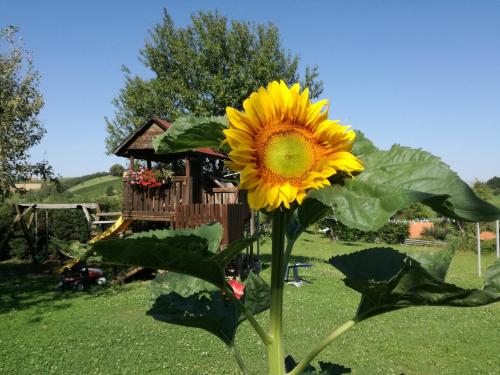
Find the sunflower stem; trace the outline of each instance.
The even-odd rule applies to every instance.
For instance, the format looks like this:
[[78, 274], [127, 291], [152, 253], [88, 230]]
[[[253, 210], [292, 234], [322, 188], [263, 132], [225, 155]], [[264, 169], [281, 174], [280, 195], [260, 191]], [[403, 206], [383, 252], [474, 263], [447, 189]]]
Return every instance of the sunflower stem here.
[[265, 345], [269, 345], [272, 340], [271, 336], [263, 329], [257, 321], [254, 316], [245, 306], [234, 294], [230, 288], [226, 286], [225, 291], [227, 294], [236, 305], [239, 309], [241, 313], [243, 313]]
[[231, 352], [237, 363], [239, 368], [242, 375], [248, 375], [248, 371], [240, 354], [236, 347], [237, 346], [232, 345], [228, 347]]
[[284, 249], [285, 231], [284, 220], [285, 212], [278, 208], [273, 215], [272, 234], [271, 286], [270, 328], [270, 333], [273, 341], [267, 347], [268, 354], [269, 372], [270, 375], [285, 375], [284, 352], [283, 327], [283, 298], [284, 280], [282, 271], [284, 259]]
[[324, 349], [334, 340], [342, 334], [351, 328], [356, 324], [356, 321], [350, 320], [335, 330], [331, 333], [324, 339], [311, 349], [312, 350], [308, 353], [306, 355], [292, 371], [287, 374], [289, 375], [296, 375], [301, 374], [312, 360]]

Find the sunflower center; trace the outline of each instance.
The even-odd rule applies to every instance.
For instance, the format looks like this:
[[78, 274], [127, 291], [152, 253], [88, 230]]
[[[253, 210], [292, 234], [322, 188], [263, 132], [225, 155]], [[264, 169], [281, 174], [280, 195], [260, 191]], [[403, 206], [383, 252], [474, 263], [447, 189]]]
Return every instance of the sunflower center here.
[[274, 173], [285, 178], [294, 178], [302, 176], [305, 172], [309, 170], [314, 162], [314, 148], [306, 138], [299, 134], [282, 133], [273, 136], [266, 145], [264, 155], [264, 165]]

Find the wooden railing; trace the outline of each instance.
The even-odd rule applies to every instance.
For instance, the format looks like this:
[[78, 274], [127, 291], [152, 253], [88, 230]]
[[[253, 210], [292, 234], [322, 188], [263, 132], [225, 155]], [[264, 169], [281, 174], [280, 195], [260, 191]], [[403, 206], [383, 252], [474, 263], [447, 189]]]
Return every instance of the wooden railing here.
[[236, 240], [244, 237], [245, 227], [250, 218], [250, 212], [247, 204], [238, 202], [245, 202], [247, 199], [238, 199], [244, 192], [232, 187], [210, 189], [209, 193], [203, 190], [201, 197], [203, 203], [194, 203], [190, 201], [193, 196], [188, 179], [184, 177], [175, 176], [171, 184], [150, 189], [132, 185], [124, 180], [123, 199], [123, 217], [129, 219], [152, 221], [168, 221], [172, 229], [190, 228], [217, 221], [221, 223], [224, 229], [222, 245], [226, 245]]
[[132, 185], [128, 181], [124, 181], [123, 192], [123, 213], [124, 217], [133, 218], [138, 218], [146, 220], [163, 220], [167, 219], [174, 214], [177, 206], [183, 204], [189, 204], [189, 199], [190, 195], [189, 188], [186, 177], [176, 176], [170, 184], [150, 189]]
[[238, 203], [238, 188], [234, 187], [226, 187], [222, 188], [220, 187], [218, 188], [213, 188], [209, 191], [204, 191], [202, 197], [203, 202], [201, 203], [208, 204], [217, 204]]
[[244, 238], [245, 224], [250, 218], [250, 212], [248, 206], [242, 203], [235, 203], [231, 204], [201, 204], [179, 205], [176, 208], [175, 215], [172, 216], [173, 229], [192, 228], [204, 224], [216, 221], [220, 222], [224, 229], [222, 244], [226, 245], [236, 240]]

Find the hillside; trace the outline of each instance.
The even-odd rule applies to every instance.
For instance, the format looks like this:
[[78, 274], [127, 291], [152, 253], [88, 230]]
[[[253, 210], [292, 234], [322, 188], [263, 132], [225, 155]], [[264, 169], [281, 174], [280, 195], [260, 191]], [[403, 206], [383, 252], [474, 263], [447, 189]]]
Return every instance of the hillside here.
[[93, 196], [95, 197], [101, 195], [106, 194], [110, 186], [112, 187], [115, 194], [122, 191], [122, 181], [121, 177], [108, 175], [104, 176], [98, 177], [86, 180], [68, 189], [68, 191], [76, 195], [89, 196]]

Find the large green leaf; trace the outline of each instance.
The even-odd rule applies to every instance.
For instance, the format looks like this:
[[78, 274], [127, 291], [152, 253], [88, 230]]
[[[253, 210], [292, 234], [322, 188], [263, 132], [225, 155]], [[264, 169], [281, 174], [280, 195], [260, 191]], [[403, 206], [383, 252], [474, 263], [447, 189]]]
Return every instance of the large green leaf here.
[[178, 118], [167, 131], [153, 139], [153, 145], [157, 154], [165, 154], [183, 152], [192, 150], [203, 147], [218, 149], [224, 138], [223, 130], [227, 128], [227, 119], [223, 117], [199, 117], [189, 115]]
[[299, 207], [297, 215], [301, 227], [305, 230], [311, 225], [315, 223], [331, 212], [331, 205], [327, 205], [320, 200], [312, 199], [305, 199]]
[[[233, 345], [236, 332], [238, 325], [246, 319], [229, 297], [211, 284], [191, 276], [169, 272], [157, 276], [151, 283], [152, 295], [155, 301], [148, 314], [161, 321], [169, 323], [192, 327], [202, 328], [215, 335], [228, 345]], [[255, 315], [269, 308], [270, 304], [270, 287], [257, 275], [251, 272], [245, 284], [245, 291], [242, 301], [248, 311]]]
[[[426, 263], [431, 272], [424, 268], [420, 263], [404, 254], [390, 248], [373, 248], [353, 253], [331, 258], [329, 262], [347, 276], [344, 280], [345, 284], [363, 295], [355, 318], [360, 321], [379, 314], [397, 309], [411, 306], [432, 305], [467, 307], [480, 306], [500, 301], [500, 286], [498, 282], [498, 274], [500, 266], [499, 260], [488, 271], [484, 289], [466, 289], [447, 283], [430, 273], [439, 270], [436, 275], [442, 275], [442, 270], [447, 268], [451, 258], [438, 253], [435, 260]], [[444, 265], [437, 265], [440, 261]]]
[[235, 242], [222, 251], [215, 254], [216, 241], [220, 242], [221, 234], [221, 224], [208, 224], [194, 229], [156, 231], [140, 233], [125, 239], [115, 239], [100, 241], [94, 244], [93, 249], [103, 256], [103, 262], [124, 265], [134, 265], [158, 269], [163, 269], [200, 278], [222, 289], [225, 284], [225, 269], [232, 258], [253, 242], [255, 238], [246, 239]]
[[147, 314], [160, 321], [180, 325], [205, 329], [216, 336], [229, 345], [233, 344], [239, 317], [239, 311], [226, 295], [222, 294], [220, 290], [211, 284], [197, 278], [175, 273], [169, 272], [158, 276], [151, 283], [151, 289], [155, 302]]
[[457, 250], [459, 246], [459, 239], [453, 239], [448, 246], [448, 247], [438, 252], [421, 252], [409, 254], [411, 258], [419, 262], [422, 267], [434, 277], [439, 280], [444, 281], [446, 277], [448, 270], [454, 255]]
[[[257, 274], [250, 272], [245, 283], [245, 292], [243, 300], [244, 304], [248, 311], [254, 315], [258, 314], [268, 309], [269, 309], [271, 301], [271, 289], [269, 285]], [[240, 322], [246, 319], [245, 315], [241, 315], [239, 320]]]
[[198, 236], [206, 239], [208, 244], [208, 250], [215, 253], [219, 248], [223, 233], [223, 227], [218, 221], [193, 228], [171, 230], [167, 229], [144, 231], [146, 232], [139, 232], [131, 235], [126, 239], [149, 238], [164, 239], [169, 237], [173, 237], [183, 235], [187, 236], [192, 235]]
[[395, 145], [388, 151], [377, 150], [373, 144], [361, 135], [358, 146], [355, 142], [354, 152], [363, 160], [365, 171], [351, 179], [345, 179], [343, 183], [319, 190], [311, 190], [307, 198], [318, 200], [334, 209], [336, 218], [346, 225], [363, 230], [376, 230], [385, 224], [397, 211], [405, 208], [416, 202], [422, 202], [444, 216], [465, 221], [492, 221], [500, 218], [500, 209], [478, 198], [469, 186], [465, 183], [444, 163], [438, 158], [425, 151]]

